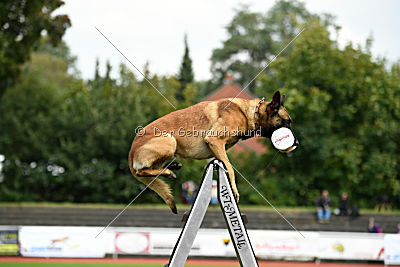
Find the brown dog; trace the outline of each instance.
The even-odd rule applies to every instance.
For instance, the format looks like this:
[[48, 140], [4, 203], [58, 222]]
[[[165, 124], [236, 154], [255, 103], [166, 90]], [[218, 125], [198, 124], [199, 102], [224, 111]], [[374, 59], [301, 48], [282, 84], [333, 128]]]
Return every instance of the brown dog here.
[[[281, 127], [291, 128], [291, 118], [284, 107], [285, 95], [281, 96], [279, 90], [274, 94], [271, 102], [265, 102], [259, 99], [248, 100], [242, 99], [223, 99], [215, 101], [205, 101], [181, 110], [177, 110], [158, 119], [149, 124], [137, 134], [132, 144], [129, 156], [129, 166], [132, 173], [138, 180], [147, 185], [161, 197], [169, 206], [173, 212], [177, 213], [175, 203], [169, 186], [159, 178], [153, 179], [159, 175], [172, 179], [177, 177], [172, 170], [179, 169], [182, 165], [176, 162], [169, 165], [167, 163], [177, 156], [184, 158], [204, 159], [214, 157], [224, 162], [227, 168], [233, 191], [238, 201], [239, 195], [235, 181], [234, 171], [226, 154], [226, 150], [235, 144], [241, 139], [247, 139], [257, 134], [271, 139], [272, 132]], [[287, 150], [280, 152], [288, 152], [294, 149], [298, 144], [297, 138], [295, 144]]]

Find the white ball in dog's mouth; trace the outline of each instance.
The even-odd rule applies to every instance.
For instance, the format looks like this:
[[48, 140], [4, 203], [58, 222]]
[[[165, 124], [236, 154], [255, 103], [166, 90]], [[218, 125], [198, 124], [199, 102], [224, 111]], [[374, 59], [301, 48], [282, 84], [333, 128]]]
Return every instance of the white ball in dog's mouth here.
[[283, 127], [278, 129], [273, 132], [271, 137], [271, 141], [275, 148], [279, 150], [286, 150], [293, 146], [295, 141], [295, 138], [291, 130], [285, 127]]

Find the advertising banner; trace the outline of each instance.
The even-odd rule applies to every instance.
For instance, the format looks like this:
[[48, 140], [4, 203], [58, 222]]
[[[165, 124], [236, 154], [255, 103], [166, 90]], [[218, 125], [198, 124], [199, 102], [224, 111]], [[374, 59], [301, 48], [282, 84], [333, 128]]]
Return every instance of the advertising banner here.
[[319, 249], [319, 258], [322, 259], [354, 260], [384, 260], [384, 235], [380, 234], [356, 233], [330, 232], [320, 232]]
[[112, 242], [112, 247], [107, 242], [106, 253], [110, 253], [140, 255], [168, 255], [170, 254], [179, 235], [180, 229], [174, 228], [134, 228], [116, 227], [107, 229], [107, 235], [112, 235], [112, 238], [106, 238]]
[[[311, 260], [318, 258], [322, 259], [341, 260], [369, 260], [384, 261], [384, 235], [363, 233], [312, 232], [304, 231], [301, 232], [305, 237], [294, 231], [256, 230], [248, 230], [249, 236], [256, 256], [262, 259]], [[157, 255], [170, 256], [178, 237], [181, 229], [177, 228], [111, 228], [106, 232], [109, 237], [107, 243], [112, 241], [112, 245], [107, 244], [107, 253], [129, 254], [136, 255]], [[190, 256], [235, 257], [235, 252], [231, 242], [229, 232], [225, 229], [200, 229], [191, 249]], [[387, 260], [393, 260], [400, 257], [396, 252], [400, 251], [396, 246], [398, 239], [392, 241], [388, 241], [388, 250], [392, 256]]]
[[104, 236], [94, 237], [103, 229], [99, 227], [59, 227], [37, 226], [27, 226], [25, 227], [21, 227], [19, 234], [20, 250], [22, 256], [33, 257], [79, 257], [98, 258], [105, 257], [105, 249]]
[[319, 233], [315, 232], [302, 232], [304, 237], [297, 232], [293, 231], [283, 231], [261, 230], [249, 230], [249, 234], [255, 253], [259, 258], [268, 259], [276, 259], [280, 258], [295, 259], [312, 259], [317, 257], [318, 253], [318, 249]]
[[[196, 237], [192, 247], [189, 255], [194, 256], [203, 256], [234, 257], [236, 254], [229, 233], [227, 229], [200, 229]], [[160, 253], [163, 246], [161, 245], [166, 242], [161, 236], [154, 236], [152, 240], [152, 253]], [[169, 238], [170, 245], [168, 255], [170, 254], [174, 246], [180, 231], [178, 231], [178, 235], [174, 238]]]
[[385, 256], [384, 261], [385, 265], [400, 265], [400, 234], [386, 234], [384, 238], [384, 244]]
[[150, 250], [150, 233], [142, 232], [116, 232], [114, 240], [114, 252], [120, 254], [131, 254], [144, 255], [149, 254]]
[[15, 229], [8, 228], [10, 229], [4, 228], [0, 228], [0, 256], [15, 256], [19, 254], [18, 235], [18, 231], [15, 227]]
[[[304, 259], [315, 258], [318, 254], [318, 240], [319, 234], [312, 232], [303, 232], [304, 238], [296, 232], [288, 231], [277, 231], [249, 230], [248, 232], [254, 250], [257, 257], [275, 259], [279, 258], [300, 259]], [[108, 235], [112, 230], [114, 238], [113, 246], [107, 246], [107, 253], [129, 254], [142, 255], [170, 255], [174, 247], [180, 233], [181, 229], [175, 228], [116, 228], [108, 230]], [[190, 252], [190, 256], [235, 257], [235, 253], [229, 233], [226, 229], [200, 229], [196, 237]]]
[[[146, 229], [134, 228], [128, 229], [116, 228], [114, 231], [114, 243], [111, 252], [109, 246], [107, 246], [107, 253], [129, 254], [142, 255], [170, 255], [174, 247], [180, 233], [181, 229], [173, 228], [160, 228]], [[229, 232], [225, 229], [200, 229], [191, 249], [190, 255], [195, 256], [235, 256], [235, 252], [231, 242]]]

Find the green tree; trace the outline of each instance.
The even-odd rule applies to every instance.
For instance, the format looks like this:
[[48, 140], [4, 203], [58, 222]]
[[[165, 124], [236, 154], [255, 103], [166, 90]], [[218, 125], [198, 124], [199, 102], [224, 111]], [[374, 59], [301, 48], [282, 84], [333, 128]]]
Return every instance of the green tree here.
[[100, 65], [99, 60], [100, 59], [96, 58], [95, 69], [95, 73], [94, 80], [98, 80], [100, 78], [99, 69], [99, 63]]
[[184, 91], [187, 85], [194, 82], [194, 75], [192, 67], [192, 61], [189, 54], [189, 49], [187, 41], [187, 36], [185, 33], [184, 41], [185, 51], [184, 49], [184, 54], [180, 68], [178, 76], [178, 79], [180, 83], [180, 86], [178, 90], [176, 95], [176, 99], [179, 101], [183, 101], [185, 100], [184, 95]]
[[[384, 193], [394, 197], [400, 190], [399, 156], [397, 152], [399, 148], [399, 106], [398, 65], [393, 66], [392, 71], [388, 73], [384, 59], [374, 59], [368, 50], [359, 46], [355, 48], [351, 43], [341, 50], [336, 40], [331, 39], [324, 20], [315, 18], [308, 21], [307, 31], [297, 40], [289, 56], [280, 58], [272, 64], [270, 74], [260, 77], [261, 85], [257, 90], [258, 95], [270, 96], [277, 88], [288, 96], [285, 105], [292, 117], [295, 132], [300, 141], [300, 146], [290, 157], [278, 156], [268, 170], [264, 170], [265, 166], [276, 154], [271, 148], [267, 154], [258, 159], [255, 169], [249, 169], [244, 173], [258, 177], [254, 182], [274, 200], [281, 205], [311, 205], [322, 189], [329, 189], [334, 199], [338, 197], [341, 191], [348, 191], [354, 203], [366, 207], [373, 207], [379, 194]], [[255, 195], [251, 201], [262, 203], [261, 198]]]
[[[8, 201], [59, 201], [82, 202], [127, 202], [144, 187], [132, 177], [129, 171], [127, 157], [131, 143], [135, 135], [135, 128], [140, 125], [144, 125], [171, 111], [171, 107], [143, 80], [139, 80], [122, 64], [118, 78], [114, 79], [109, 75], [104, 77], [99, 75], [95, 81], [84, 82], [69, 72], [71, 68], [68, 49], [63, 45], [56, 48], [45, 45], [32, 54], [31, 60], [24, 65], [23, 78], [12, 90], [8, 90], [1, 101], [0, 110], [2, 117], [0, 124], [0, 151], [5, 157], [4, 179], [0, 186], [0, 199]], [[174, 96], [180, 83], [173, 77], [158, 77], [145, 70], [147, 78], [161, 90], [175, 104]], [[149, 193], [143, 195], [140, 201], [156, 201], [157, 195]]]
[[58, 176], [63, 172], [62, 166], [55, 163], [53, 157], [59, 145], [57, 138], [58, 134], [57, 119], [62, 110], [64, 96], [70, 86], [74, 84], [74, 80], [68, 73], [68, 63], [56, 55], [57, 49], [53, 49], [54, 54], [46, 53], [33, 53], [30, 61], [24, 64], [22, 81], [11, 89], [6, 91], [1, 101], [0, 108], [1, 119], [0, 126], [2, 133], [0, 137], [0, 150], [5, 156], [4, 180], [0, 188], [2, 200], [39, 200], [49, 196], [53, 186], [60, 178], [51, 176], [51, 172]]
[[[211, 70], [213, 77], [214, 88], [221, 85], [225, 76], [228, 71], [232, 73], [236, 82], [243, 86], [247, 85], [267, 62], [269, 62], [274, 54], [278, 53], [280, 49], [294, 37], [308, 18], [315, 16], [308, 12], [302, 3], [295, 1], [280, 0], [265, 14], [250, 11], [248, 6], [243, 6], [237, 10], [235, 16], [226, 28], [229, 37], [224, 41], [221, 48], [214, 49], [211, 58], [212, 65]], [[249, 86], [250, 91], [254, 92], [257, 83], [252, 82]], [[290, 47], [280, 56], [285, 56], [291, 51]]]
[[48, 36], [50, 42], [54, 45], [59, 43], [66, 30], [71, 24], [67, 15], [62, 15], [52, 16], [53, 11], [65, 3], [60, 0], [51, 1], [49, 0], [29, 1], [21, 0], [15, 1], [1, 1], [0, 4], [0, 98], [2, 97], [6, 89], [13, 86], [20, 73], [21, 65], [29, 59], [31, 52], [35, 50], [39, 46], [39, 42], [42, 35]]

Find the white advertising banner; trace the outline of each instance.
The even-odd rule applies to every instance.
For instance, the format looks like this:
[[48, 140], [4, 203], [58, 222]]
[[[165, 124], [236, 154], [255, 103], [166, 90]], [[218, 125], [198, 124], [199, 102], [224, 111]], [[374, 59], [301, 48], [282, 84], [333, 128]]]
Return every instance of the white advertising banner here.
[[253, 248], [257, 257], [265, 259], [275, 259], [279, 258], [298, 259], [302, 258], [303, 259], [315, 258], [318, 253], [318, 249], [319, 233], [315, 232], [302, 232], [304, 237], [297, 232], [293, 231], [283, 231], [261, 230], [250, 230], [249, 233]]
[[[370, 260], [383, 261], [386, 253], [387, 260], [393, 262], [400, 260], [400, 235], [385, 240], [385, 253], [384, 249], [384, 235], [380, 234], [337, 232], [317, 232], [301, 231], [305, 238], [295, 231], [257, 230], [247, 230], [255, 253], [258, 258], [265, 259], [309, 260], [314, 258], [337, 260]], [[170, 256], [181, 231], [179, 228], [146, 228], [112, 227], [105, 232], [106, 241], [106, 253], [113, 254], [152, 255]], [[191, 250], [190, 255], [197, 256], [230, 257], [235, 257], [235, 252], [227, 229], [200, 229]]]
[[[192, 247], [189, 255], [194, 256], [232, 256], [236, 255], [232, 244], [230, 240], [230, 236], [227, 230], [219, 229], [200, 229], [196, 237]], [[161, 235], [159, 234], [151, 236], [151, 254], [160, 254], [171, 255], [173, 249], [180, 233], [180, 229], [177, 235], [170, 234], [166, 235]]]
[[334, 232], [320, 232], [319, 249], [319, 254], [318, 258], [323, 259], [353, 260], [384, 260], [384, 235], [380, 234], [356, 233]]
[[[319, 234], [315, 232], [301, 232], [307, 238], [303, 238], [299, 233], [292, 231], [279, 231], [249, 230], [248, 232], [256, 257], [274, 259], [281, 258], [300, 259], [315, 258], [318, 254], [318, 240]], [[111, 228], [108, 233], [113, 232], [114, 240], [112, 246], [107, 246], [107, 253], [146, 255], [171, 255], [173, 249], [182, 229], [174, 228]], [[198, 233], [191, 249], [190, 255], [195, 256], [234, 257], [236, 256], [229, 233], [226, 229], [200, 229]]]
[[99, 227], [63, 227], [41, 226], [22, 226], [19, 232], [20, 251], [22, 256], [33, 257], [79, 257], [98, 258], [105, 257], [105, 249], [104, 236], [94, 237], [103, 229]]
[[120, 254], [150, 254], [150, 233], [144, 232], [116, 232], [115, 235], [113, 242], [114, 242], [114, 252]]
[[400, 234], [386, 234], [384, 238], [384, 244], [385, 256], [384, 261], [385, 265], [400, 265]]
[[[108, 230], [108, 236], [112, 230], [114, 237], [113, 246], [107, 246], [107, 253], [129, 254], [144, 255], [171, 255], [173, 249], [181, 231], [181, 229], [175, 228], [153, 228], [149, 229], [143, 228], [114, 228]], [[191, 249], [190, 255], [195, 256], [235, 256], [235, 252], [230, 239], [228, 231], [224, 229], [200, 229], [198, 233]]]
[[[99, 227], [57, 227], [35, 226], [22, 226], [19, 231], [20, 252], [22, 256], [33, 257], [104, 257], [106, 253], [111, 254], [150, 255], [159, 255], [170, 256], [181, 231], [179, 228], [146, 228], [124, 227], [110, 227], [97, 238], [94, 237], [103, 229]], [[247, 230], [256, 256], [263, 259], [293, 259], [304, 260], [317, 258], [335, 260], [385, 260], [385, 264], [400, 264], [400, 235], [391, 235], [360, 233], [326, 232], [302, 232], [305, 238], [295, 231]], [[235, 252], [227, 229], [200, 229], [191, 249], [190, 256], [235, 257]]]

